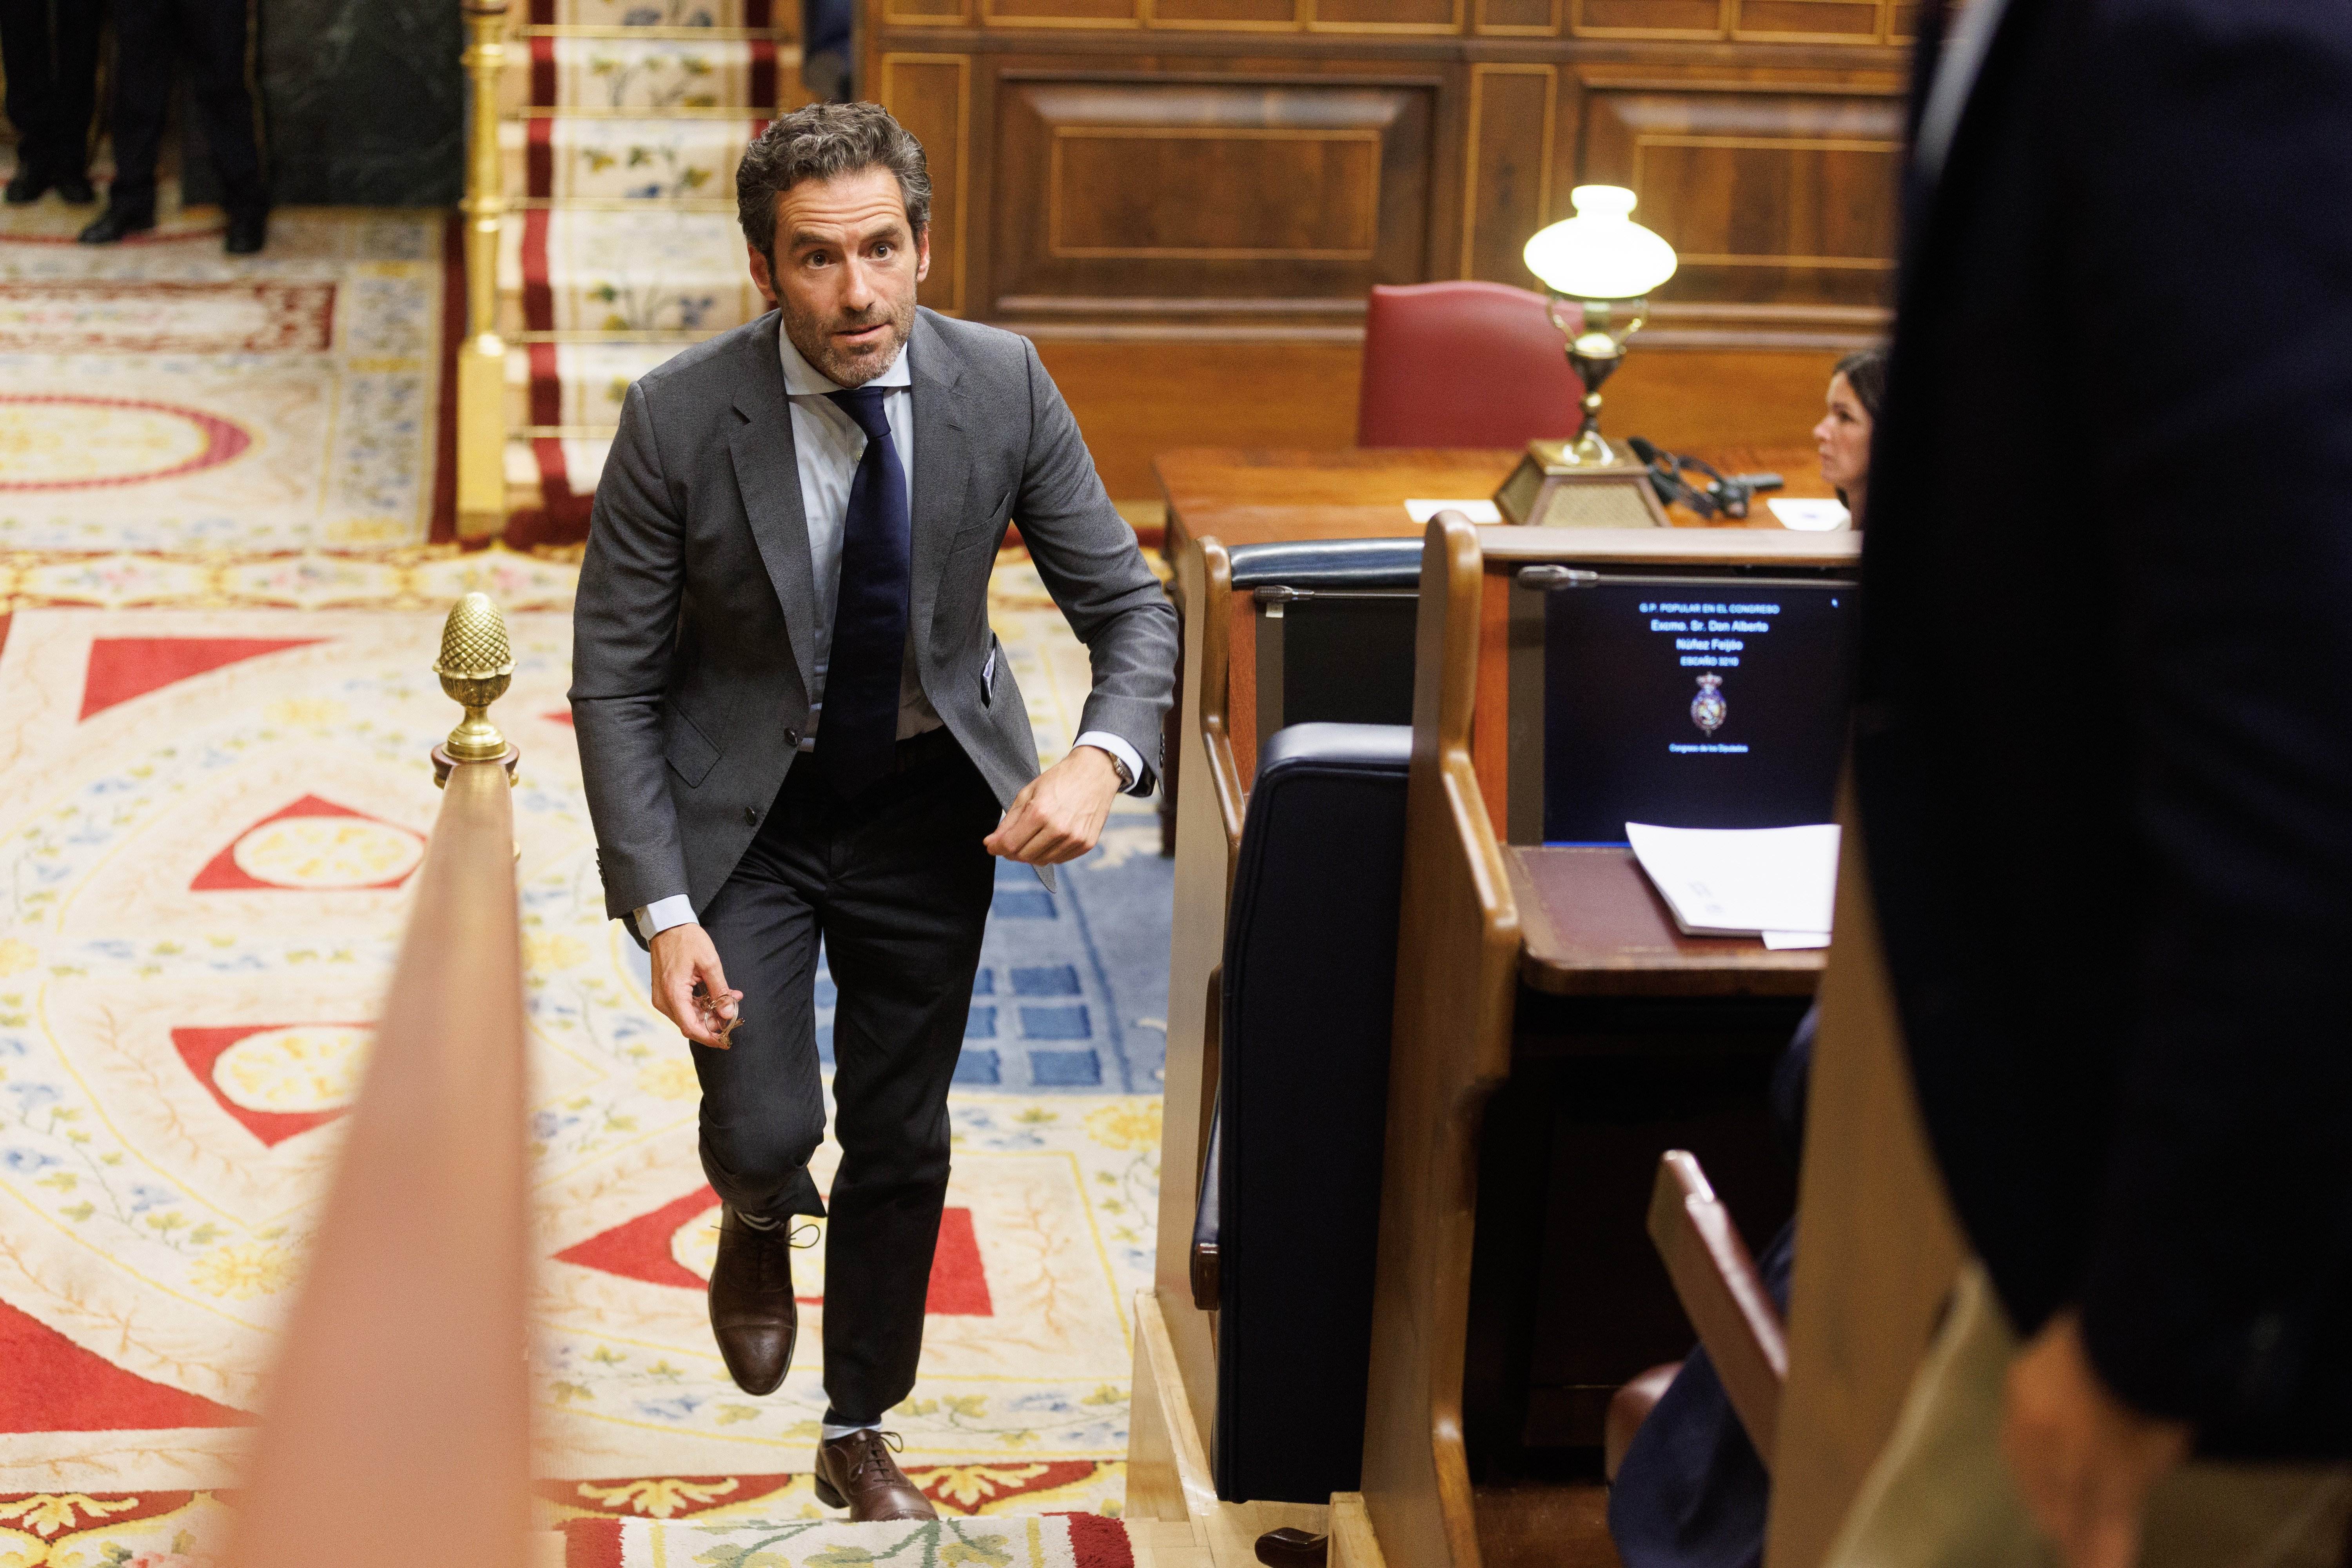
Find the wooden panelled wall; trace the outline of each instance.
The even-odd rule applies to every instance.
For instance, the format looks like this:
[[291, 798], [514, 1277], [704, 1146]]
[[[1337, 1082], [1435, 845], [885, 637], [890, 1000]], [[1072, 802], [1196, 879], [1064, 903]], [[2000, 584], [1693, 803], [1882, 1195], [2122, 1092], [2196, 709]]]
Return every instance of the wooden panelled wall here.
[[[1052, 344], [1131, 344], [1139, 374], [1158, 363], [1245, 405], [1258, 397], [1276, 427], [1302, 422], [1237, 374], [1243, 344], [1356, 344], [1369, 285], [1476, 277], [1533, 287], [1518, 252], [1534, 229], [1570, 214], [1569, 189], [1580, 182], [1627, 184], [1640, 194], [1638, 217], [1673, 243], [1683, 258], [1628, 366], [1665, 352], [1825, 355], [1883, 331], [1896, 246], [1895, 194], [1911, 6], [1903, 0], [868, 0], [866, 83], [926, 144], [934, 180], [933, 270], [922, 296], [934, 309], [1019, 329]], [[1817, 416], [1818, 387], [1747, 439], [1790, 445]]]

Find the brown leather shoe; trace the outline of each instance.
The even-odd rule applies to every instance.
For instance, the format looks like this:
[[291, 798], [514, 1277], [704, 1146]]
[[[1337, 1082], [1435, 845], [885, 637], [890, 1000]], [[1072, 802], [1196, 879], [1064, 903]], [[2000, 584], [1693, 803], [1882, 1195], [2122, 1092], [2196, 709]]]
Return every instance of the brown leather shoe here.
[[721, 1356], [734, 1382], [748, 1394], [762, 1396], [776, 1390], [788, 1372], [797, 1335], [797, 1312], [791, 1275], [789, 1220], [765, 1230], [745, 1224], [731, 1205], [723, 1205], [719, 1245], [709, 1289], [709, 1316]]
[[850, 1509], [852, 1521], [936, 1519], [935, 1509], [898, 1468], [890, 1450], [898, 1440], [896, 1434], [863, 1429], [821, 1445], [817, 1452], [814, 1488], [819, 1500], [829, 1507]]

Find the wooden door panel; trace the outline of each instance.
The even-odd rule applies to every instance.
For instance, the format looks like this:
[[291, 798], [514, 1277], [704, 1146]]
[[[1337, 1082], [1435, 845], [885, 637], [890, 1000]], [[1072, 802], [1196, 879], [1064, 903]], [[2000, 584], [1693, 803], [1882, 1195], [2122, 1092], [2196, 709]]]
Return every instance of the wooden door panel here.
[[1059, 29], [1130, 28], [1142, 26], [1139, 0], [982, 0], [983, 19], [989, 26]]
[[1296, 31], [1304, 28], [1303, 0], [1143, 0], [1146, 26], [1191, 30]]
[[930, 221], [930, 271], [918, 292], [921, 303], [949, 314], [967, 311], [968, 227], [968, 172], [971, 163], [970, 130], [971, 58], [966, 55], [899, 51], [881, 55], [877, 98], [922, 144], [933, 188]]
[[1682, 265], [1670, 287], [1674, 300], [1874, 306], [1888, 302], [1898, 241], [1896, 195], [1903, 146], [1900, 100], [1893, 96], [1758, 90], [1633, 90], [1599, 88], [1584, 94], [1580, 181], [1628, 185], [1641, 197], [1635, 216], [1674, 244]]
[[1532, 289], [1541, 286], [1526, 268], [1521, 254], [1528, 237], [1548, 222], [1553, 206], [1553, 147], [1558, 86], [1555, 69], [1548, 65], [1484, 63], [1472, 66], [1465, 154], [1465, 208], [1458, 276], [1500, 281]]
[[1718, 38], [1726, 36], [1725, 6], [1721, 0], [1570, 0], [1570, 32], [1580, 37], [1661, 39]]
[[1108, 73], [1099, 80], [1003, 80], [997, 92], [999, 152], [994, 198], [998, 308], [1018, 312], [1023, 297], [1082, 296], [1115, 311], [1124, 300], [1314, 301], [1360, 298], [1370, 283], [1419, 280], [1428, 230], [1433, 88], [1244, 80], [1180, 82]]
[[1309, 28], [1321, 32], [1375, 34], [1450, 34], [1461, 30], [1464, 17], [1464, 0], [1309, 0]]
[[1882, 26], [1882, 0], [1734, 0], [1733, 37], [1739, 41], [1780, 42], [1809, 41], [1869, 43], [1876, 41]]

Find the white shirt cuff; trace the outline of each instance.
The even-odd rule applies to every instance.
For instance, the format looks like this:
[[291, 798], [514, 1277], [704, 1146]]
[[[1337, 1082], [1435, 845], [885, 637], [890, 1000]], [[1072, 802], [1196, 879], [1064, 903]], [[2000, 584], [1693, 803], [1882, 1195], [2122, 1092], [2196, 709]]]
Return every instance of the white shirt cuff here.
[[640, 933], [648, 942], [662, 931], [682, 924], [694, 923], [697, 919], [688, 896], [682, 894], [663, 898], [635, 910], [635, 920]]
[[1092, 746], [1107, 752], [1125, 767], [1130, 782], [1126, 793], [1139, 795], [1148, 794], [1151, 782], [1139, 754], [1125, 740], [1108, 731], [1090, 731], [1079, 734], [1073, 746]]

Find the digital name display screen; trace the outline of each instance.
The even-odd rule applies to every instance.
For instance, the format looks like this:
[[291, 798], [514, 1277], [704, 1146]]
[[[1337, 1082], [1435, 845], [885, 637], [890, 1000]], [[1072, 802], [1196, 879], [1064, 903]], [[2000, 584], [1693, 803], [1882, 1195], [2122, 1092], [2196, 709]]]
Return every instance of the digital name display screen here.
[[1544, 837], [1553, 844], [1623, 844], [1629, 820], [1680, 827], [1738, 828], [1796, 826], [1831, 821], [1844, 730], [1847, 658], [1858, 593], [1852, 584], [1762, 585], [1727, 580], [1654, 581], [1564, 588], [1545, 595]]

